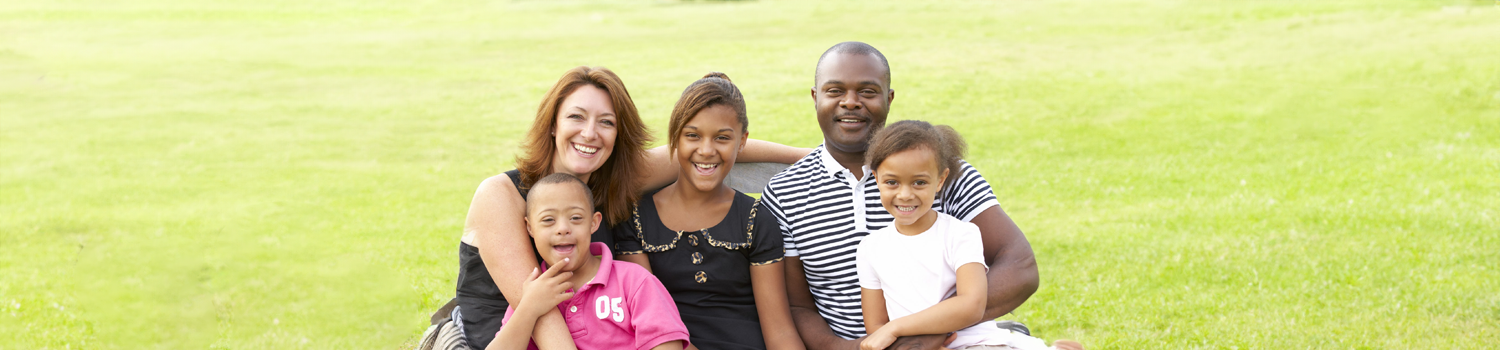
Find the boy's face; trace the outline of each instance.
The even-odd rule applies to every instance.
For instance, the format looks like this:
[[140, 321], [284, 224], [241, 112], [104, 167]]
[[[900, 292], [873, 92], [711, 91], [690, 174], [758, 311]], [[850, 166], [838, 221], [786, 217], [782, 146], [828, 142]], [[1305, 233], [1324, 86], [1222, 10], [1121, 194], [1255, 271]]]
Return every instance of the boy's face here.
[[565, 271], [573, 271], [582, 266], [592, 257], [589, 248], [592, 233], [596, 230], [602, 219], [602, 215], [594, 211], [582, 187], [574, 183], [542, 184], [532, 188], [528, 196], [528, 211], [525, 219], [528, 231], [534, 241], [536, 249], [550, 266], [555, 266], [565, 258], [569, 259], [568, 265], [558, 267]]
[[[882, 206], [893, 216], [894, 224], [901, 226], [930, 226], [936, 215], [931, 209], [936, 196], [947, 175], [946, 170], [940, 170], [934, 152], [924, 146], [894, 153], [887, 157], [875, 170]], [[920, 222], [926, 225], [916, 225]]]

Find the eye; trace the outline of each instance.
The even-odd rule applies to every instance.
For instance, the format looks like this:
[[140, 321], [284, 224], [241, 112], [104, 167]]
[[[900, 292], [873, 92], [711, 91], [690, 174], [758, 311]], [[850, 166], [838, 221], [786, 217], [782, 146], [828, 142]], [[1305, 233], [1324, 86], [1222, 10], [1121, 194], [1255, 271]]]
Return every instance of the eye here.
[[872, 97], [876, 95], [877, 93], [875, 90], [871, 89], [865, 89], [860, 91], [860, 94], [865, 96]]
[[732, 138], [726, 135], [721, 135], [715, 138], [720, 141], [730, 141], [731, 139]]
[[577, 113], [573, 114], [569, 114], [566, 118], [576, 120], [581, 120], [585, 118], [580, 114], [575, 114]]
[[898, 182], [894, 180], [885, 180], [884, 183], [885, 185], [893, 187], [898, 185]]
[[583, 220], [583, 216], [581, 215], [575, 215], [571, 218], [573, 222], [574, 221], [581, 221]]
[[614, 120], [612, 119], [602, 119], [600, 123], [605, 126], [610, 127], [614, 127], [616, 124]]
[[683, 133], [683, 137], [690, 139], [694, 139], [695, 140], [699, 138], [699, 134], [691, 132]]
[[544, 224], [551, 224], [555, 222], [554, 218], [553, 218], [549, 216], [541, 218], [539, 221]]
[[914, 185], [919, 186], [926, 186], [928, 183], [928, 181], [924, 180], [916, 180], [914, 183]]
[[835, 88], [831, 88], [824, 91], [829, 95], [838, 95], [843, 93], [842, 89]]

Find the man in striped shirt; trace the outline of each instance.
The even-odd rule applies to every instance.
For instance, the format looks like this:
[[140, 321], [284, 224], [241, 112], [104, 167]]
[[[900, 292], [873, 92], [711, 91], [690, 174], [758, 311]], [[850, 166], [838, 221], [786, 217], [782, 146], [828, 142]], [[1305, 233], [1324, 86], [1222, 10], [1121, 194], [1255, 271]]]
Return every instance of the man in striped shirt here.
[[[896, 93], [890, 87], [890, 68], [882, 53], [872, 47], [859, 42], [843, 42], [828, 49], [819, 60], [811, 93], [825, 142], [804, 158], [775, 176], [763, 192], [763, 203], [778, 221], [785, 242], [787, 286], [794, 322], [809, 349], [857, 349], [865, 332], [860, 303], [860, 288], [855, 266], [856, 250], [863, 236], [889, 225], [894, 219], [881, 205], [879, 191], [869, 169], [863, 163], [868, 144], [875, 131], [885, 124], [888, 108]], [[985, 255], [988, 259], [988, 294], [985, 319], [994, 319], [1017, 308], [1035, 291], [1039, 283], [1033, 252], [1023, 234], [999, 206], [987, 181], [965, 161], [958, 179], [940, 192], [932, 208], [977, 225], [981, 231]], [[891, 349], [937, 349], [943, 345], [945, 334], [900, 338]]]

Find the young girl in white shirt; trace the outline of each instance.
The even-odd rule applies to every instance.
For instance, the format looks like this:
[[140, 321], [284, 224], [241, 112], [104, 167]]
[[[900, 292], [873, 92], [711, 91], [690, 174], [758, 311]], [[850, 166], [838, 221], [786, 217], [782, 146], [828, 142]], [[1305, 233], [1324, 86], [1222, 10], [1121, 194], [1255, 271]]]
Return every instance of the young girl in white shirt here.
[[[909, 120], [889, 125], [875, 135], [866, 155], [866, 163], [872, 170], [879, 187], [881, 203], [894, 219], [892, 224], [865, 237], [859, 245], [856, 264], [862, 292], [862, 307], [868, 335], [861, 344], [861, 349], [884, 349], [900, 336], [955, 333], [947, 347], [960, 350], [999, 349], [1039, 350], [1048, 348], [1042, 340], [996, 327], [994, 320], [982, 320], [985, 308], [986, 270], [979, 229], [975, 225], [932, 210], [933, 201], [950, 174], [957, 171], [965, 146], [960, 136], [950, 127]], [[1068, 340], [1059, 340], [1053, 343], [1056, 349], [1083, 350], [1082, 344]]]

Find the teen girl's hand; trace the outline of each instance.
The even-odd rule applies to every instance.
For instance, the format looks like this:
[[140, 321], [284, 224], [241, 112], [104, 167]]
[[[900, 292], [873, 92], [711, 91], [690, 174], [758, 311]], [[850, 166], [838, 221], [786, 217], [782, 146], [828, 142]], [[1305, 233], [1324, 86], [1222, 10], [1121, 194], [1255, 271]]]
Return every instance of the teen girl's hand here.
[[567, 264], [570, 259], [564, 259], [543, 272], [533, 269], [526, 281], [522, 283], [522, 293], [517, 312], [525, 312], [529, 315], [542, 315], [562, 302], [571, 299], [574, 295], [572, 282], [567, 281], [572, 277], [572, 272], [561, 272], [559, 267]]

